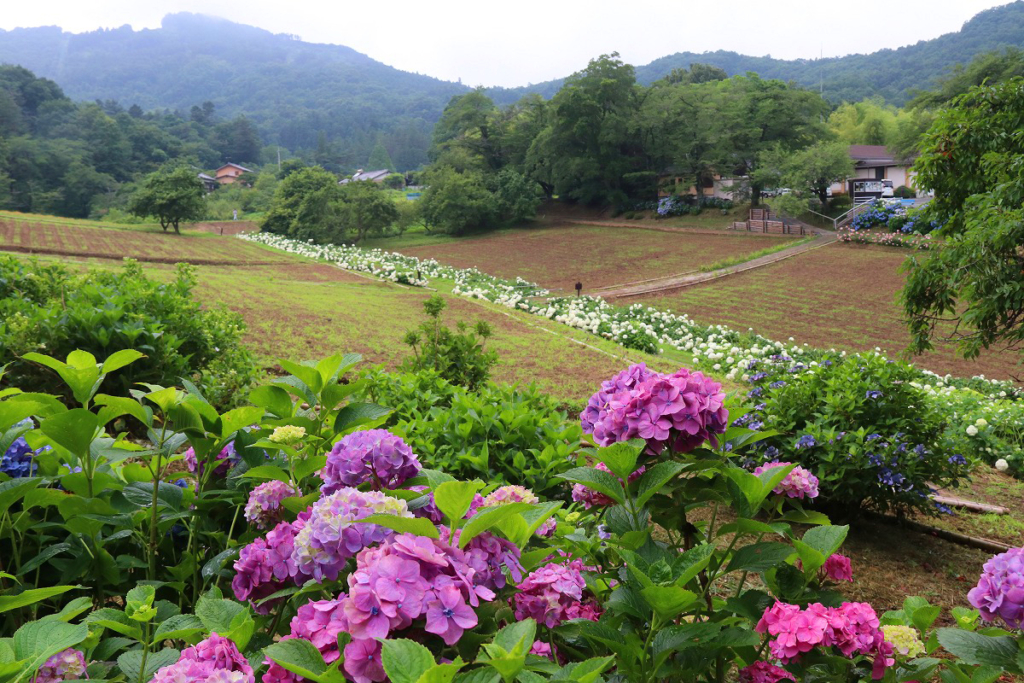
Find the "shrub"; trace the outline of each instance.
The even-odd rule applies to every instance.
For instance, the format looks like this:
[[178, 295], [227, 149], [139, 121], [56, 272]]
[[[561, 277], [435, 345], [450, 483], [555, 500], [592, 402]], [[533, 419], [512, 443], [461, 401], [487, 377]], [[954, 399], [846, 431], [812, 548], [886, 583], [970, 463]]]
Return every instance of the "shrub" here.
[[41, 351], [62, 359], [77, 348], [102, 358], [122, 349], [137, 349], [147, 356], [111, 377], [125, 394], [135, 383], [172, 384], [185, 377], [197, 384], [215, 405], [233, 404], [257, 376], [254, 357], [240, 344], [245, 325], [239, 315], [220, 308], [205, 308], [192, 296], [196, 281], [193, 266], [179, 263], [174, 281], [164, 284], [146, 279], [138, 263], [128, 259], [122, 272], [91, 271], [83, 275], [76, 275], [61, 267], [22, 262], [9, 256], [0, 258], [0, 362], [9, 363], [8, 377], [15, 385], [32, 386], [34, 391], [69, 396], [58, 376], [48, 368], [18, 358], [28, 352]]
[[793, 460], [812, 471], [821, 482], [821, 498], [830, 505], [849, 514], [865, 506], [901, 514], [913, 509], [934, 514], [938, 509], [929, 496], [931, 486], [955, 486], [970, 470], [971, 461], [964, 454], [947, 452], [940, 439], [944, 426], [940, 413], [922, 390], [914, 385], [914, 368], [873, 353], [840, 356], [808, 370], [783, 355], [751, 367], [754, 397], [761, 400], [754, 412], [742, 417], [742, 423], [783, 433], [766, 441], [767, 448], [759, 455], [766, 462], [779, 457]]
[[899, 198], [916, 198], [916, 191], [904, 185], [902, 185], [897, 187], [894, 191], [894, 197]]
[[429, 319], [420, 326], [419, 331], [409, 331], [403, 340], [414, 350], [414, 356], [406, 360], [405, 367], [410, 370], [431, 369], [445, 379], [454, 384], [471, 389], [481, 386], [489, 379], [491, 366], [497, 361], [497, 353], [484, 349], [484, 343], [491, 334], [489, 325], [484, 321], [477, 321], [473, 332], [469, 332], [464, 322], [459, 322], [455, 332], [442, 323], [442, 312], [447, 305], [442, 295], [436, 294], [424, 302], [424, 309]]

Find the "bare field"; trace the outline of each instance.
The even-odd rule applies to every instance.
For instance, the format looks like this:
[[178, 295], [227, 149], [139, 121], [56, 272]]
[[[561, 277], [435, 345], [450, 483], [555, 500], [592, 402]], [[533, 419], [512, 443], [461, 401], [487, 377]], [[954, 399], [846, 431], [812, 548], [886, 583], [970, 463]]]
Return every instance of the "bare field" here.
[[[909, 342], [896, 297], [903, 284], [903, 275], [897, 271], [908, 252], [892, 248], [844, 244], [836, 244], [808, 252], [773, 265], [673, 292], [631, 299], [661, 308], [684, 313], [701, 322], [724, 324], [739, 330], [751, 329], [771, 339], [786, 341], [792, 336], [797, 343], [807, 343], [814, 347], [859, 351], [879, 347], [894, 357], [901, 354]], [[997, 379], [1010, 379], [1024, 374], [1018, 363], [1020, 353], [1001, 351], [986, 352], [974, 362], [958, 358], [952, 346], [947, 344], [934, 351], [911, 360], [920, 366], [938, 373], [968, 376], [980, 374]]]

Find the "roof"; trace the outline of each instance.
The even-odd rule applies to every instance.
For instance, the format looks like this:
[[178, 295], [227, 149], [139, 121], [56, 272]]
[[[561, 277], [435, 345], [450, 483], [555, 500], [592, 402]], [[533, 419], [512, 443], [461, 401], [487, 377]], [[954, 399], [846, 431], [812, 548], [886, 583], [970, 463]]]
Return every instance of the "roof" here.
[[217, 169], [218, 172], [224, 169], [229, 167], [233, 167], [239, 169], [244, 172], [250, 172], [248, 173], [254, 172], [249, 169], [237, 164], [230, 162], [223, 165]]
[[204, 173], [199, 173], [197, 177], [202, 180], [207, 181], [213, 181], [216, 179], [215, 178]]
[[901, 166], [904, 164], [899, 164], [885, 145], [850, 145], [849, 152], [851, 158], [857, 167]]
[[352, 180], [357, 181], [375, 181], [383, 178], [390, 174], [390, 170], [384, 169], [383, 170], [367, 171], [360, 171], [352, 176]]

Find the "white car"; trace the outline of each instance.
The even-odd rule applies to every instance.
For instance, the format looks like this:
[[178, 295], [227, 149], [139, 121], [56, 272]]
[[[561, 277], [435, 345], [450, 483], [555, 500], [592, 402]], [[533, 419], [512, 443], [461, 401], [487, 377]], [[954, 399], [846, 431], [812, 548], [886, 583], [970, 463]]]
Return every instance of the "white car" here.
[[886, 179], [881, 180], [882, 187], [882, 191], [881, 198], [890, 198], [894, 197], [894, 186], [893, 181]]

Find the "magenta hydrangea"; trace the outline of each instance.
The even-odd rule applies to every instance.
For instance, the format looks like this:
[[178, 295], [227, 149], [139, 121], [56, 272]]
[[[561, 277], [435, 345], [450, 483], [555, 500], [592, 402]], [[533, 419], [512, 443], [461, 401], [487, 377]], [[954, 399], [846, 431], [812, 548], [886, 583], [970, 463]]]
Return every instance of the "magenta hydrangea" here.
[[739, 683], [778, 683], [778, 681], [786, 680], [795, 681], [794, 676], [784, 669], [764, 661], [757, 661], [752, 664], [739, 670], [738, 676]]
[[297, 496], [299, 492], [287, 482], [272, 480], [255, 487], [250, 493], [244, 512], [245, 519], [261, 529], [271, 527], [281, 520], [284, 510], [281, 503], [285, 498]]
[[353, 488], [342, 488], [320, 499], [312, 506], [309, 519], [295, 537], [292, 557], [299, 571], [319, 581], [336, 579], [347, 561], [364, 548], [382, 542], [392, 534], [392, 530], [373, 524], [359, 524], [358, 520], [374, 514], [388, 514], [403, 517], [412, 517], [405, 502], [376, 491], [362, 492]]
[[830, 580], [834, 582], [846, 581], [853, 582], [852, 567], [850, 559], [840, 554], [832, 554], [826, 561], [823, 567], [824, 575]]
[[531, 618], [540, 623], [553, 628], [568, 620], [582, 618], [596, 621], [602, 612], [594, 600], [585, 599], [586, 583], [581, 573], [584, 568], [581, 559], [560, 563], [550, 563], [529, 574], [517, 587], [518, 591], [513, 598], [516, 620]]
[[[819, 479], [805, 468], [797, 465], [786, 476], [773, 490], [774, 494], [784, 495], [790, 498], [816, 498], [819, 494]], [[774, 468], [787, 466], [793, 463], [776, 461], [757, 466], [753, 473], [757, 475]]]
[[86, 670], [86, 662], [82, 652], [73, 648], [68, 648], [48, 658], [38, 670], [32, 683], [57, 683], [67, 680], [89, 679]]
[[183, 651], [178, 661], [157, 671], [150, 683], [256, 683], [253, 671], [247, 660], [238, 650], [234, 642], [215, 633], [211, 633], [210, 637]]
[[[593, 489], [589, 488], [582, 484], [577, 483], [572, 486], [572, 499], [577, 502], [581, 503], [586, 510], [592, 507], [604, 507], [613, 505], [614, 501], [608, 496]], [[646, 466], [642, 466], [630, 475], [628, 479], [631, 483], [640, 477], [646, 470]], [[602, 462], [598, 462], [594, 466], [595, 469], [610, 473], [610, 469]], [[624, 483], [619, 478], [620, 484]]]
[[321, 490], [326, 496], [343, 487], [357, 487], [368, 482], [375, 490], [397, 488], [420, 471], [421, 467], [418, 458], [401, 438], [385, 430], [376, 429], [356, 432], [343, 437], [328, 454], [326, 464], [319, 473], [323, 483]]
[[[234, 442], [229, 442], [221, 451], [217, 456], [218, 463], [213, 472], [214, 476], [223, 477], [237, 461], [238, 457], [235, 449]], [[184, 452], [184, 460], [189, 472], [196, 473], [200, 478], [203, 474], [203, 465], [198, 462], [194, 449], [190, 447]]]
[[995, 555], [985, 562], [978, 584], [967, 593], [970, 603], [979, 610], [982, 618], [987, 621], [992, 621], [998, 618], [1011, 628], [1024, 629], [1024, 548], [1013, 548], [1005, 552]]
[[717, 435], [724, 433], [728, 425], [728, 412], [724, 405], [725, 395], [720, 384], [700, 373], [683, 368], [672, 374], [662, 374], [650, 370], [643, 364], [636, 364], [601, 384], [601, 389], [591, 397], [580, 418], [584, 432], [592, 435], [597, 445], [604, 446], [634, 438], [644, 439], [647, 443], [647, 452], [655, 456], [667, 447], [676, 452], [690, 452], [708, 440], [717, 447]]
[[293, 558], [295, 537], [303, 528], [310, 515], [310, 509], [300, 514], [294, 523], [281, 522], [263, 538], [259, 538], [241, 550], [238, 560], [233, 564], [236, 573], [231, 585], [236, 598], [241, 601], [250, 601], [257, 613], [266, 614], [277, 604], [277, 599], [256, 607], [257, 602], [282, 589], [291, 583], [303, 583], [310, 577], [301, 571]]
[[873, 657], [873, 679], [883, 678], [886, 668], [894, 664], [893, 646], [886, 642], [877, 615], [868, 603], [843, 603], [840, 607], [829, 608], [815, 602], [802, 609], [798, 606], [777, 602], [767, 609], [755, 628], [756, 632], [765, 633], [772, 637], [769, 647], [772, 656], [785, 664], [797, 660], [804, 654], [817, 647], [834, 647], [848, 658], [859, 654]]

